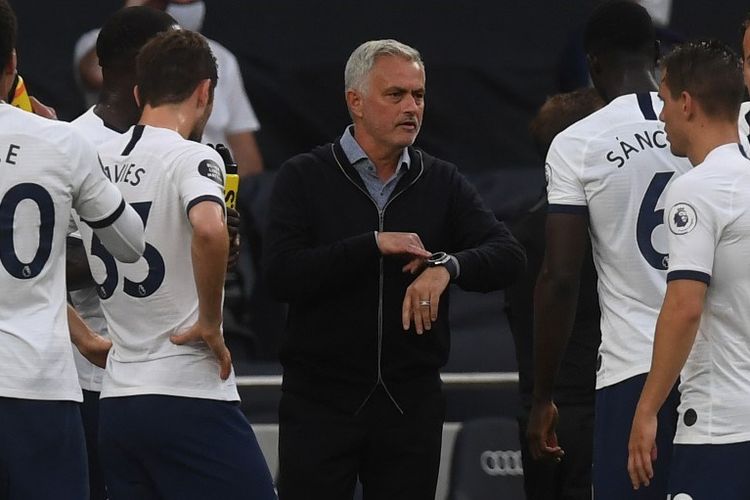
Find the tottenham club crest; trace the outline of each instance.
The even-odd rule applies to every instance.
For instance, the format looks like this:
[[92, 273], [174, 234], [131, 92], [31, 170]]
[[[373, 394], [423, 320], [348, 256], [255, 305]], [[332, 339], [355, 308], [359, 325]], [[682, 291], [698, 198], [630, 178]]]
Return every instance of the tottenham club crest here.
[[691, 205], [681, 202], [674, 205], [673, 206], [669, 213], [669, 218], [668, 222], [671, 232], [677, 235], [681, 235], [686, 234], [693, 230], [697, 222], [697, 215], [695, 210]]

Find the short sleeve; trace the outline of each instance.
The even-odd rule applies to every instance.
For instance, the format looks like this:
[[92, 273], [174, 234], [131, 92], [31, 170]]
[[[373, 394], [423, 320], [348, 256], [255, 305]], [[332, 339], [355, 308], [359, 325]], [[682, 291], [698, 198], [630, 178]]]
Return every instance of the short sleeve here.
[[103, 173], [100, 159], [93, 144], [71, 128], [71, 136], [68, 142], [70, 158], [73, 169], [73, 207], [81, 219], [93, 228], [107, 227], [118, 218], [125, 208], [125, 203], [119, 190]]
[[583, 167], [583, 160], [581, 152], [584, 146], [581, 142], [563, 133], [554, 138], [547, 155], [545, 167], [545, 172], [547, 183], [547, 194], [549, 206], [548, 211], [552, 213], [587, 213], [587, 202], [584, 187], [579, 174]]
[[225, 172], [222, 159], [215, 150], [207, 146], [200, 145], [196, 143], [194, 148], [179, 157], [174, 169], [174, 179], [186, 216], [192, 207], [204, 201], [212, 201], [218, 203], [225, 210], [224, 194]]
[[674, 181], [668, 189], [664, 215], [668, 233], [669, 260], [667, 280], [690, 279], [710, 284], [715, 250], [722, 232], [725, 218], [717, 207], [730, 206], [731, 200], [724, 200], [722, 191], [711, 189], [700, 176], [686, 174]]

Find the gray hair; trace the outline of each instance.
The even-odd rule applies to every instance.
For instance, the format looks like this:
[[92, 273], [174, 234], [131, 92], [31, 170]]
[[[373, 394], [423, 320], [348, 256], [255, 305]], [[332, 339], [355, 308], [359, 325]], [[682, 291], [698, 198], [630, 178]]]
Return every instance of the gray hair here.
[[420, 53], [414, 48], [392, 39], [385, 39], [383, 40], [373, 40], [363, 43], [353, 51], [348, 60], [345, 69], [344, 76], [345, 90], [350, 90], [366, 91], [366, 78], [375, 63], [377, 58], [384, 55], [397, 56], [405, 59], [410, 62], [416, 62], [424, 69], [424, 65]]

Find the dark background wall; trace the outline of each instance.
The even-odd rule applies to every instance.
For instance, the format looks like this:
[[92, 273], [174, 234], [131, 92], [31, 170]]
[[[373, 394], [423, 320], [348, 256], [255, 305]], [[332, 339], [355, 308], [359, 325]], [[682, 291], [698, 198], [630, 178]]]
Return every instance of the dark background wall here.
[[[204, 32], [233, 50], [242, 65], [247, 89], [263, 127], [258, 140], [271, 169], [288, 157], [337, 136], [348, 122], [342, 95], [342, 77], [345, 60], [355, 46], [367, 39], [394, 37], [421, 50], [427, 66], [428, 97], [425, 124], [418, 143], [425, 149], [459, 164], [466, 173], [537, 164], [538, 158], [526, 134], [526, 124], [546, 96], [561, 89], [560, 58], [597, 0], [462, 1], [434, 0], [397, 1], [289, 0], [260, 1], [208, 0]], [[56, 108], [63, 119], [72, 119], [84, 109], [72, 77], [72, 48], [79, 34], [100, 24], [107, 14], [122, 6], [122, 0], [11, 0], [20, 24], [19, 56], [20, 70], [32, 92]], [[671, 27], [688, 36], [716, 36], [738, 45], [738, 26], [745, 10], [750, 10], [750, 2], [739, 0], [712, 2], [704, 0], [675, 0]]]

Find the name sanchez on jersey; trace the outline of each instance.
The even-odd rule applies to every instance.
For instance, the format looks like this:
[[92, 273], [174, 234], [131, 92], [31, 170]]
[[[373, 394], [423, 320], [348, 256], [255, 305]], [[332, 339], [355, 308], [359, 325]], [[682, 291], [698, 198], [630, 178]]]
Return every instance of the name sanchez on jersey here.
[[628, 140], [622, 140], [618, 137], [615, 138], [619, 146], [607, 152], [606, 157], [607, 161], [616, 165], [617, 169], [623, 167], [631, 156], [647, 149], [652, 149], [657, 148], [662, 149], [668, 147], [668, 143], [666, 137], [666, 133], [662, 130], [651, 130], [653, 131], [644, 130], [643, 134], [639, 133], [634, 133], [632, 138], [625, 138]]

